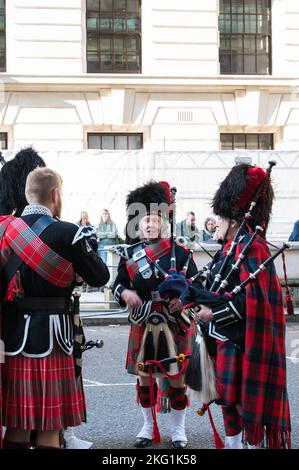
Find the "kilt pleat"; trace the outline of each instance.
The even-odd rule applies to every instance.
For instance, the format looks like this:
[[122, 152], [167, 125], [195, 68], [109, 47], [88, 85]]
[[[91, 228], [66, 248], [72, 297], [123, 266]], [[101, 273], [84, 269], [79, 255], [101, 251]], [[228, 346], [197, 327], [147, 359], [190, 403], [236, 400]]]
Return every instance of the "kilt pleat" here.
[[81, 377], [75, 378], [74, 361], [73, 356], [67, 356], [56, 343], [50, 356], [42, 358], [28, 358], [20, 354], [16, 356], [6, 356], [2, 370], [3, 390], [3, 423], [6, 427], [30, 430], [34, 429], [47, 431], [60, 429], [69, 426], [77, 426], [86, 420], [86, 410], [85, 399]]

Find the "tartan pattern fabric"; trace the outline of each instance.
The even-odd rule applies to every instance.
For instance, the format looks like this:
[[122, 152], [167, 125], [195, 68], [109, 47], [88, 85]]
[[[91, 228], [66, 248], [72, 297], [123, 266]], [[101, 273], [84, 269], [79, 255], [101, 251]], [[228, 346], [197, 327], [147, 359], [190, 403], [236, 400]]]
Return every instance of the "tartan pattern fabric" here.
[[[171, 243], [170, 239], [160, 239], [157, 243], [149, 245], [144, 247], [146, 253], [155, 261], [169, 253], [170, 253], [171, 249]], [[131, 282], [135, 277], [139, 272], [139, 268], [137, 263], [131, 258], [126, 261], [126, 266]]]
[[[242, 364], [241, 401], [244, 436], [253, 445], [259, 444], [265, 437], [267, 448], [286, 448], [291, 446], [291, 431], [290, 414], [287, 390], [286, 373], [285, 328], [285, 317], [283, 308], [281, 288], [273, 262], [267, 269], [259, 274], [257, 281], [249, 284], [246, 288], [246, 319], [245, 350]], [[241, 282], [248, 277], [248, 272], [254, 272], [259, 266], [264, 261], [271, 255], [264, 240], [257, 237], [251, 248], [249, 255], [241, 265], [240, 276]], [[236, 258], [249, 240], [247, 235], [237, 247]]]
[[[140, 403], [141, 407], [146, 408], [150, 408], [150, 386], [140, 386], [138, 382], [136, 386], [138, 402]], [[157, 401], [157, 394], [158, 388], [156, 383], [154, 383], [154, 389], [155, 405]]]
[[1, 241], [1, 253], [3, 248], [4, 252], [7, 252], [7, 247], [9, 247], [32, 269], [39, 275], [46, 280], [56, 286], [63, 288], [69, 287], [72, 283], [74, 278], [74, 270], [71, 263], [57, 254], [42, 241], [21, 218], [14, 218], [6, 228]]
[[86, 420], [86, 411], [85, 400], [81, 378], [75, 379], [74, 361], [73, 356], [66, 355], [56, 343], [51, 354], [44, 358], [28, 358], [21, 355], [8, 357], [3, 365], [3, 426], [28, 430], [34, 429], [47, 431], [60, 429], [69, 426], [77, 426]]
[[239, 347], [231, 341], [222, 342], [217, 340], [216, 371], [216, 385], [219, 396], [216, 403], [229, 406], [237, 404], [241, 402], [242, 372], [242, 364], [243, 354]]
[[242, 431], [242, 419], [236, 407], [234, 406], [222, 406], [222, 413], [224, 422], [225, 432], [226, 436], [234, 436], [238, 434]]
[[170, 407], [176, 410], [182, 410], [186, 408], [187, 404], [186, 387], [178, 388], [177, 388], [170, 386], [169, 389], [169, 393]]

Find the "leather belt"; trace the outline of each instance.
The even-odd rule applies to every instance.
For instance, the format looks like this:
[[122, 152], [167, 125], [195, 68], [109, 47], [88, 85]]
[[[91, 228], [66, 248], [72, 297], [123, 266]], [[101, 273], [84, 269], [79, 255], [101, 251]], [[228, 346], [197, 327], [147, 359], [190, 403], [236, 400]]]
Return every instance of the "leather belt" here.
[[52, 313], [66, 313], [71, 311], [71, 307], [72, 303], [71, 299], [66, 299], [62, 297], [29, 297], [21, 299], [14, 302], [5, 302], [3, 306], [5, 307], [12, 308], [18, 310], [30, 310], [34, 310], [41, 311], [39, 310], [48, 311], [55, 311]]

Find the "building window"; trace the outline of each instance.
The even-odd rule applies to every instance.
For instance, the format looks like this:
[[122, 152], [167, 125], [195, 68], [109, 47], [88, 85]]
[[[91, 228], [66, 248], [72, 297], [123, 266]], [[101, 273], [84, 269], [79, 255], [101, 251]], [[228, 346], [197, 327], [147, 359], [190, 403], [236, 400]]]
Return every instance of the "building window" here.
[[111, 72], [118, 73], [122, 72], [133, 73], [141, 73], [141, 0], [87, 0], [86, 26], [87, 28], [87, 72], [92, 73], [100, 72], [102, 73]]
[[107, 133], [90, 133], [87, 135], [88, 141], [88, 149], [113, 150], [138, 150], [143, 148], [143, 141], [142, 134], [133, 134], [119, 133], [115, 134]]
[[246, 134], [240, 133], [221, 133], [220, 136], [221, 146], [221, 150], [236, 150], [240, 149], [259, 150], [273, 150], [273, 134], [258, 134], [250, 133]]
[[0, 132], [0, 150], [6, 150], [7, 148], [7, 133], [3, 132]]
[[0, 72], [5, 72], [6, 70], [6, 29], [5, 8], [5, 0], [0, 0]]
[[271, 0], [220, 0], [219, 30], [220, 32], [220, 48], [219, 52], [220, 70], [220, 74], [271, 74]]

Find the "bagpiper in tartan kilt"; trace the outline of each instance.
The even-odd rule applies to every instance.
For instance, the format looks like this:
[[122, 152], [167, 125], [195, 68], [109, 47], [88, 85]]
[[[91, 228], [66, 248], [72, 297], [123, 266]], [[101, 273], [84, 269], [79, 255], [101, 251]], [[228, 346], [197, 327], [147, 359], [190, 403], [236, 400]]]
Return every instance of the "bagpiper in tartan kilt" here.
[[[150, 181], [130, 192], [126, 199], [128, 219], [126, 230], [126, 241], [129, 245], [119, 263], [117, 276], [113, 288], [114, 297], [120, 305], [130, 307], [129, 320], [131, 324], [126, 364], [128, 372], [139, 376], [137, 383], [137, 393], [143, 417], [144, 424], [135, 441], [135, 447], [145, 447], [161, 441], [156, 419], [156, 409], [158, 389], [154, 379], [167, 376], [169, 380], [169, 395], [172, 447], [181, 449], [187, 447], [187, 438], [185, 432], [185, 420], [187, 401], [186, 388], [184, 382], [185, 363], [180, 371], [177, 364], [176, 351], [188, 353], [195, 333], [194, 322], [187, 317], [182, 316], [182, 307], [179, 297], [188, 284], [187, 279], [196, 274], [197, 269], [191, 254], [188, 250], [176, 244], [173, 235], [170, 240], [167, 230], [171, 205], [175, 200], [167, 182]], [[177, 280], [170, 290], [163, 290], [166, 280]], [[174, 363], [168, 361], [163, 371], [160, 362], [169, 357], [174, 359]], [[174, 233], [173, 205], [171, 210], [172, 234]], [[168, 276], [170, 268], [176, 271], [176, 275]], [[155, 365], [148, 366], [148, 361], [156, 361]], [[136, 208], [139, 215], [135, 218]]]
[[[2, 386], [3, 400], [2, 407], [3, 425], [10, 429], [46, 431], [58, 431], [69, 426], [77, 426], [86, 421], [86, 407], [82, 381], [82, 375], [77, 374], [73, 349], [75, 329], [70, 299], [75, 283], [74, 263], [77, 272], [91, 284], [101, 286], [109, 279], [109, 272], [107, 268], [90, 246], [84, 234], [76, 225], [54, 220], [45, 206], [36, 205], [31, 209], [30, 205], [25, 208], [21, 218], [5, 217], [0, 218], [1, 249], [2, 315], [2, 338], [5, 343], [5, 362], [2, 366]], [[18, 271], [7, 284], [7, 272], [5, 268], [13, 257], [18, 258]], [[4, 440], [4, 447], [18, 448], [17, 443]], [[38, 225], [46, 224], [38, 236], [35, 231]]]

